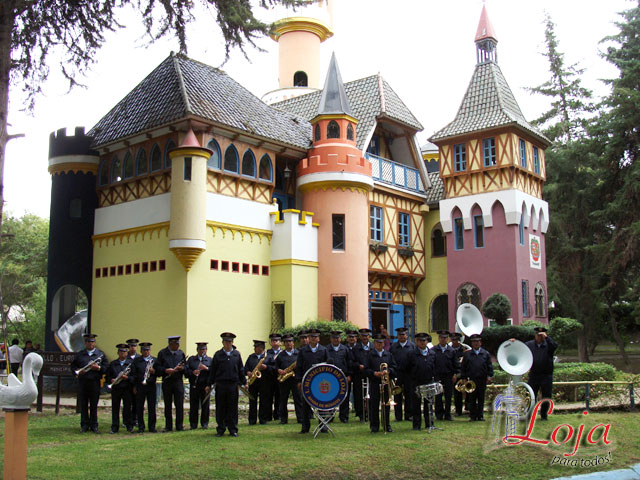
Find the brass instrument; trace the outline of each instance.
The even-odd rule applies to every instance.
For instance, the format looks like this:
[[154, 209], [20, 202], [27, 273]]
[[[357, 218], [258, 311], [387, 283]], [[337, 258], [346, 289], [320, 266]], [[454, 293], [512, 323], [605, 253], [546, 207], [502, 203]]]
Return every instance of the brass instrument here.
[[465, 393], [469, 394], [474, 392], [476, 388], [476, 385], [474, 381], [469, 379], [461, 379], [456, 382], [455, 388], [458, 392]]
[[248, 386], [250, 386], [254, 383], [256, 379], [258, 379], [262, 377], [262, 375], [260, 371], [260, 367], [265, 361], [267, 357], [267, 356], [266, 352], [264, 355], [259, 361], [254, 369], [252, 370], [251, 375], [247, 382]]
[[296, 367], [297, 361], [294, 361], [290, 366], [283, 370], [286, 373], [278, 375], [277, 380], [278, 378], [278, 382], [282, 383], [292, 377], [295, 373], [294, 371]]
[[147, 362], [147, 363], [145, 371], [143, 378], [142, 384], [145, 385], [147, 384], [147, 381], [151, 372], [150, 372], [155, 360], [152, 359], [151, 361]]
[[[393, 400], [392, 396], [393, 394], [393, 389], [392, 385], [393, 381], [390, 377], [387, 363], [380, 363], [380, 372], [382, 373], [381, 380], [380, 389], [381, 413], [381, 421], [384, 434], [388, 433], [387, 432], [388, 421], [386, 407], [395, 406], [396, 404]], [[387, 403], [384, 400], [385, 389], [387, 391], [388, 397]]]
[[363, 416], [362, 420], [365, 422], [369, 422], [369, 406], [370, 394], [369, 389], [370, 385], [368, 376], [362, 379], [362, 402]]
[[83, 367], [79, 369], [74, 372], [76, 376], [83, 374], [89, 371], [93, 365], [98, 365], [99, 367], [102, 361], [103, 357], [102, 355], [97, 358], [97, 359], [93, 360], [88, 363]]
[[185, 354], [185, 358], [178, 363], [175, 367], [171, 367], [175, 370], [171, 373], [169, 374], [164, 378], [166, 379], [170, 378], [175, 372], [176, 374], [177, 369], [184, 366], [186, 364], [187, 358]]
[[123, 380], [123, 376], [129, 374], [131, 370], [131, 363], [127, 364], [126, 368], [121, 371], [117, 376], [112, 383], [107, 386], [107, 387], [110, 391], [114, 386], [118, 384]]
[[391, 390], [394, 396], [395, 395], [400, 395], [403, 391], [403, 386], [400, 385], [396, 385], [395, 380], [393, 379], [391, 379]]

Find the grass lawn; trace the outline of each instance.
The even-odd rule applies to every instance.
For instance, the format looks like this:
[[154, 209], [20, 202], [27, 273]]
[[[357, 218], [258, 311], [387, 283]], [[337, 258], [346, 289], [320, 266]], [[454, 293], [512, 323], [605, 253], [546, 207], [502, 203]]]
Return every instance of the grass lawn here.
[[[334, 424], [337, 437], [321, 434], [315, 441], [311, 435], [299, 435], [299, 424], [254, 426], [249, 427], [245, 418], [240, 420], [239, 437], [214, 437], [215, 429], [156, 434], [129, 434], [125, 431], [115, 435], [108, 434], [111, 415], [105, 412], [100, 415], [101, 435], [79, 434], [79, 415], [67, 413], [56, 416], [51, 412], [39, 414], [31, 411], [29, 418], [28, 479], [122, 479], [301, 478], [357, 478], [380, 479], [452, 478], [542, 479], [592, 472], [598, 469], [551, 465], [553, 457], [573, 450], [574, 439], [565, 445], [545, 447], [525, 445], [507, 447], [498, 445], [491, 433], [491, 421], [468, 423], [466, 415], [451, 422], [437, 422], [444, 430], [428, 434], [424, 431], [413, 431], [409, 422], [392, 422], [393, 434], [370, 434], [367, 425], [358, 423]], [[611, 424], [609, 435], [610, 445], [581, 445], [574, 459], [593, 458], [611, 453], [611, 463], [599, 469], [616, 469], [640, 462], [640, 413], [557, 414], [553, 413], [547, 422], [536, 422], [532, 437], [549, 440], [552, 429], [565, 422], [577, 429], [585, 423], [583, 438], [597, 423]], [[4, 419], [0, 419], [0, 431], [4, 440]], [[159, 426], [163, 427], [164, 419], [159, 415]]]

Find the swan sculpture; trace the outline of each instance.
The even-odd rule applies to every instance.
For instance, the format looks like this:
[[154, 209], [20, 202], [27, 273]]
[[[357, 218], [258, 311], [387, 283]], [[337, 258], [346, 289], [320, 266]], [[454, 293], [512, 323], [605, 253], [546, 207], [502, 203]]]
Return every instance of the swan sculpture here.
[[29, 409], [37, 397], [38, 392], [35, 380], [39, 374], [43, 364], [43, 359], [39, 354], [32, 352], [27, 355], [23, 361], [23, 380], [22, 382], [12, 373], [8, 375], [7, 380], [8, 386], [0, 385], [0, 407], [14, 409]]

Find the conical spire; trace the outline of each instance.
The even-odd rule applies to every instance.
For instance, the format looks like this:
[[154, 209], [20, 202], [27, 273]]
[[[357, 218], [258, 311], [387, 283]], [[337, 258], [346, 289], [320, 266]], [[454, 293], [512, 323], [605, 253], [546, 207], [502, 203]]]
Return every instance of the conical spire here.
[[475, 38], [477, 54], [477, 63], [479, 64], [489, 62], [493, 62], [497, 63], [497, 44], [498, 42], [496, 34], [487, 12], [486, 6], [483, 3], [483, 6]]
[[497, 43], [497, 38], [492, 24], [490, 20], [486, 9], [486, 5], [483, 4], [481, 15], [475, 39], [476, 42], [488, 38], [493, 38]]
[[352, 116], [349, 103], [337, 63], [335, 52], [333, 52], [331, 59], [318, 109], [318, 115], [337, 114], [344, 114]]

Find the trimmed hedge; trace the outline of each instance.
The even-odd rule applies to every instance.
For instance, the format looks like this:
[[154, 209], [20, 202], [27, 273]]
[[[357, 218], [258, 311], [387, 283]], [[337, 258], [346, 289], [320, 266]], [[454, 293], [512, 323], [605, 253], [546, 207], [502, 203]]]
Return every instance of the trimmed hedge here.
[[[482, 347], [488, 351], [494, 356], [496, 356], [499, 347], [503, 342], [512, 338], [525, 342], [534, 338], [535, 334], [532, 327], [514, 326], [499, 326], [484, 328], [482, 332]], [[468, 343], [466, 339], [464, 343]]]
[[284, 335], [285, 334], [293, 334], [296, 339], [296, 345], [300, 344], [297, 340], [298, 333], [302, 330], [308, 330], [314, 328], [320, 330], [320, 343], [324, 345], [329, 344], [330, 332], [333, 331], [338, 330], [342, 332], [341, 341], [345, 341], [348, 336], [344, 333], [348, 330], [357, 330], [361, 328], [349, 322], [316, 320], [314, 321], [309, 321], [303, 324], [288, 328], [280, 329], [277, 333]]

